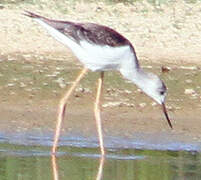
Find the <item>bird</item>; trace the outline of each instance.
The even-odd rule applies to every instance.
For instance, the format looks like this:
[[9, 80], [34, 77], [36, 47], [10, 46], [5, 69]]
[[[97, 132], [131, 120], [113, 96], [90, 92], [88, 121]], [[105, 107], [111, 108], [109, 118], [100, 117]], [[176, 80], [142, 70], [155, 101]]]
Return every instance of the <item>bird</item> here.
[[145, 72], [141, 67], [138, 60], [134, 47], [128, 39], [113, 29], [107, 26], [94, 23], [82, 23], [60, 20], [54, 20], [29, 11], [24, 11], [24, 15], [32, 18], [44, 28], [45, 28], [50, 35], [58, 41], [69, 48], [81, 63], [83, 68], [72, 85], [64, 95], [59, 102], [56, 126], [52, 151], [53, 155], [57, 152], [58, 144], [62, 124], [65, 114], [67, 101], [74, 90], [80, 81], [89, 70], [93, 72], [99, 72], [100, 74], [97, 85], [97, 92], [94, 107], [94, 112], [101, 154], [103, 156], [106, 155], [104, 146], [100, 111], [101, 102], [100, 100], [103, 89], [104, 72], [114, 70], [119, 71], [124, 78], [130, 81], [143, 91], [147, 95], [160, 105], [170, 128], [174, 129], [169, 118], [165, 104], [167, 92], [167, 88], [163, 81], [156, 75], [150, 72]]

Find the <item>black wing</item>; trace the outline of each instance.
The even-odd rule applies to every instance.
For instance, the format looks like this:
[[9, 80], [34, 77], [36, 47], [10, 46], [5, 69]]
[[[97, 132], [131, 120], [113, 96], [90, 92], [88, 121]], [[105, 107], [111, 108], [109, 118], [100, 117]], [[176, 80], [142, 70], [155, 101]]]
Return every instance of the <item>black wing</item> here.
[[127, 45], [131, 46], [133, 50], [134, 50], [130, 42], [124, 37], [121, 34], [110, 28], [105, 26], [92, 23], [76, 23], [68, 21], [64, 21], [54, 20], [49, 19], [36, 14], [28, 11], [27, 10], [25, 15], [33, 18], [37, 18], [42, 20], [62, 33], [79, 43], [80, 41], [85, 40], [91, 43], [102, 45], [106, 45], [114, 47], [116, 46], [120, 46]]

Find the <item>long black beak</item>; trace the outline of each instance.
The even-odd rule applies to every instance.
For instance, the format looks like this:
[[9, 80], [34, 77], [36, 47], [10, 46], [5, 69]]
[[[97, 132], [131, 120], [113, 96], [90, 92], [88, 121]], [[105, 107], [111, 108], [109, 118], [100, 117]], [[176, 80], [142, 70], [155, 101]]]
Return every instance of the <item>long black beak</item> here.
[[171, 129], [173, 129], [173, 127], [167, 113], [166, 107], [164, 103], [162, 103], [162, 108], [166, 118]]

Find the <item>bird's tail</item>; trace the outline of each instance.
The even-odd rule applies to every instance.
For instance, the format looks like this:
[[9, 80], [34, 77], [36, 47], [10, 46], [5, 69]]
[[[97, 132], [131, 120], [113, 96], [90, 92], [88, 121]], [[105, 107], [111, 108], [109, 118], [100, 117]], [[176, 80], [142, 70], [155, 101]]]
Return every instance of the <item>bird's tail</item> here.
[[23, 15], [33, 18], [40, 18], [45, 19], [45, 18], [39, 15], [29, 11], [25, 10], [23, 14]]

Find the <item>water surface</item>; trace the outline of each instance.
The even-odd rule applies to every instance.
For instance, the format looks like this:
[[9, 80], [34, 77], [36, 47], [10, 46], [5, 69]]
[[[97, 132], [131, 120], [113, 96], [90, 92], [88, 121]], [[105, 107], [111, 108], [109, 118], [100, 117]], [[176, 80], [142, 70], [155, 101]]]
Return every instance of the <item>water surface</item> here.
[[[185, 179], [191, 180], [201, 179], [201, 154], [196, 152], [180, 151], [164, 151], [142, 150], [133, 150], [129, 149], [121, 150], [114, 150], [110, 149], [103, 164], [102, 179], [107, 180], [131, 180], [135, 179], [148, 180]], [[17, 145], [1, 144], [0, 151], [0, 180], [7, 180], [20, 179], [27, 180], [32, 179], [37, 180], [54, 179], [54, 168], [52, 163], [52, 159], [50, 154], [49, 147], [36, 147]], [[70, 180], [89, 180], [96, 179], [98, 174], [100, 159], [97, 149], [93, 148], [80, 148], [67, 147], [61, 148], [55, 160], [59, 180], [69, 179]]]

